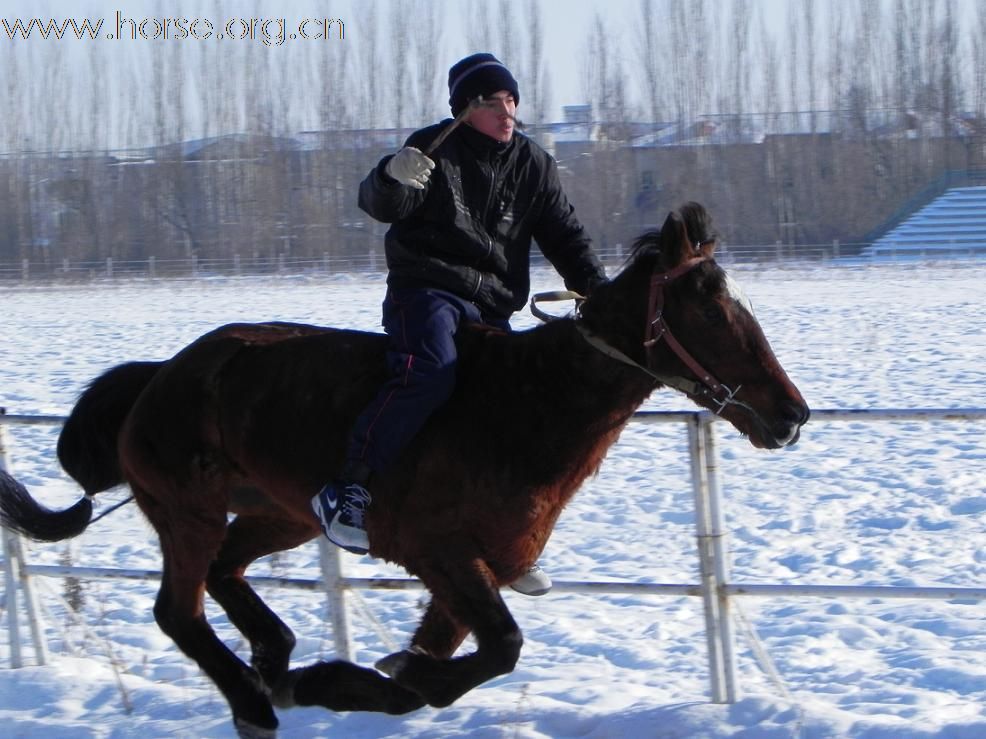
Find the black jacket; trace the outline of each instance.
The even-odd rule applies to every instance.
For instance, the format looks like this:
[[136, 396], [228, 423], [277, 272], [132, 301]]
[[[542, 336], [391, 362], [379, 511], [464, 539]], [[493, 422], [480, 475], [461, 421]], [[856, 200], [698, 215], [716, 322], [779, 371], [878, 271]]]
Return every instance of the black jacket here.
[[[384, 158], [359, 185], [359, 207], [378, 221], [393, 224], [384, 238], [390, 285], [441, 288], [476, 303], [486, 314], [506, 318], [525, 305], [529, 292], [529, 262], [532, 237], [563, 278], [567, 287], [585, 294], [606, 277], [589, 239], [562, 190], [555, 162], [542, 148], [522, 134], [515, 134], [509, 144], [499, 142], [463, 124], [430, 156], [437, 164], [424, 191], [401, 185], [383, 173], [390, 156]], [[405, 144], [425, 151], [451, 119], [413, 133]]]

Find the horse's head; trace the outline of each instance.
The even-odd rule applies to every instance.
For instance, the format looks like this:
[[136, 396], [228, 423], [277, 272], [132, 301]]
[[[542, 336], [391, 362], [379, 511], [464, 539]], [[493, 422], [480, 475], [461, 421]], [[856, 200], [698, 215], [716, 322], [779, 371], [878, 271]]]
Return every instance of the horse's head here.
[[668, 216], [660, 232], [647, 233], [639, 239], [629, 265], [613, 282], [600, 288], [581, 309], [586, 323], [666, 385], [679, 389], [698, 404], [721, 415], [760, 448], [778, 448], [795, 443], [809, 415], [808, 406], [779, 363], [761, 329], [748, 298], [713, 259], [717, 236], [704, 206], [691, 202]]

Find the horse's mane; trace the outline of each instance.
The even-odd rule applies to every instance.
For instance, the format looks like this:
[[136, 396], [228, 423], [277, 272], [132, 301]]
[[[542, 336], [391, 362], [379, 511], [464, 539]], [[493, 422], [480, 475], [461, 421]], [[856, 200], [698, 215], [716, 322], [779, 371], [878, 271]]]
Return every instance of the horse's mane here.
[[636, 239], [627, 262], [628, 264], [667, 253], [668, 248], [677, 244], [679, 237], [677, 225], [683, 225], [689, 241], [694, 245], [714, 241], [719, 237], [713, 225], [710, 215], [701, 204], [694, 202], [687, 202], [677, 209], [670, 212], [661, 228], [649, 230]]

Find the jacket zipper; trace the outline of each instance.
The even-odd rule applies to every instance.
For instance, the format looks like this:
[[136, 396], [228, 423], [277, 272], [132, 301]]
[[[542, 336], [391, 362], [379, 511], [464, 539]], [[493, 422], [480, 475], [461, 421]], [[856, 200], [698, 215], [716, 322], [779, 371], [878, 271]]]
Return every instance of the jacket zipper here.
[[491, 257], [494, 249], [494, 242], [493, 238], [489, 232], [490, 227], [489, 223], [496, 197], [498, 177], [496, 167], [491, 163], [489, 163], [491, 178], [490, 188], [483, 217], [484, 234], [487, 240], [487, 252], [484, 259]]

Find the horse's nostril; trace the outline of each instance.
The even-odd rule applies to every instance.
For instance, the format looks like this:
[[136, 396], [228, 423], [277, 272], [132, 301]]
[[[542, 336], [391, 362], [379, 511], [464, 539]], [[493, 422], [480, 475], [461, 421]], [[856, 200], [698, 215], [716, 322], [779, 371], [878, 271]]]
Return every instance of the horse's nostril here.
[[805, 424], [808, 420], [810, 416], [810, 409], [804, 404], [796, 404], [792, 403], [781, 413], [782, 417], [786, 422], [799, 427]]

